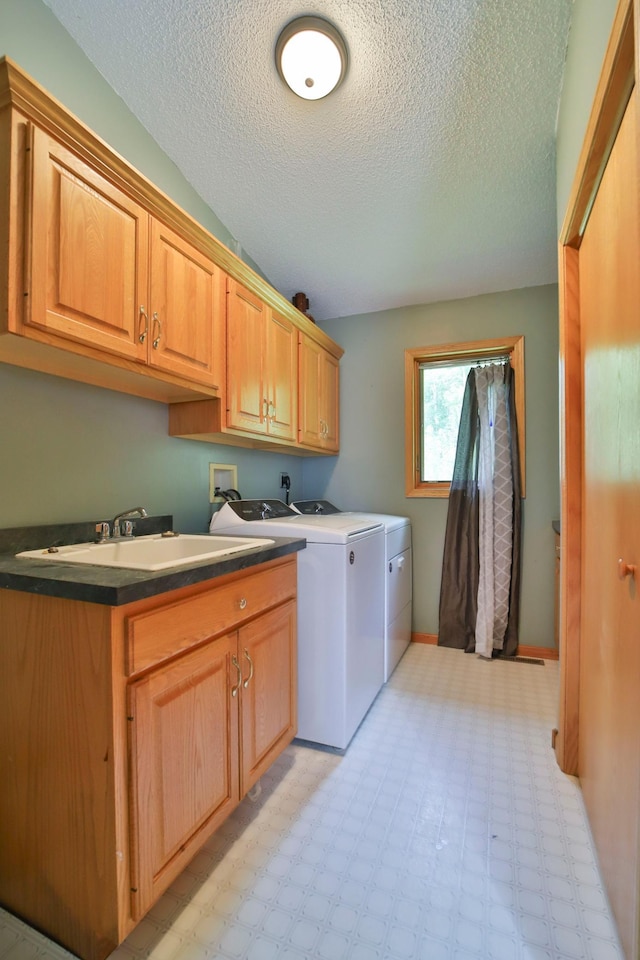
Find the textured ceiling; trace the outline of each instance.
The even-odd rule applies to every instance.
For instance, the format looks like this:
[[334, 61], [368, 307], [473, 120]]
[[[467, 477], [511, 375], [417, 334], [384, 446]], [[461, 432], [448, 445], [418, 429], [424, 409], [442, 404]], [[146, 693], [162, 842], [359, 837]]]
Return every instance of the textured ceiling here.
[[[307, 293], [316, 320], [551, 282], [556, 280], [555, 131], [572, 0], [321, 0], [312, 8], [287, 0], [44, 0], [85, 53], [277, 289], [288, 298], [301, 289]], [[281, 84], [272, 52], [280, 30], [294, 16], [311, 13], [327, 17], [341, 29], [350, 51], [350, 69], [342, 86], [324, 101], [303, 102]]]

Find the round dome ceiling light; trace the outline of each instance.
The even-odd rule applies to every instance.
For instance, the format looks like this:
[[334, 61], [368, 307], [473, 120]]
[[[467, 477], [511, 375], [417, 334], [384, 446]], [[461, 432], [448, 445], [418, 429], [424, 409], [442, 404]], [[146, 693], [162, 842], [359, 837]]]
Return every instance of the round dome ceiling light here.
[[346, 73], [348, 61], [346, 43], [335, 26], [323, 18], [312, 16], [304, 16], [291, 21], [282, 31], [276, 43], [275, 58], [278, 71], [281, 77], [294, 93], [307, 100], [318, 100], [328, 95], [341, 83]]

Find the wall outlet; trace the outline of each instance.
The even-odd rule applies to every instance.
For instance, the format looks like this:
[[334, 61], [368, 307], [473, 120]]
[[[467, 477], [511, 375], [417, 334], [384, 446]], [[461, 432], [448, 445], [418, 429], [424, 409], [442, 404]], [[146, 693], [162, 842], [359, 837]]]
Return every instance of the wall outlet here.
[[286, 473], [280, 473], [280, 487], [289, 490], [291, 485], [290, 476]]

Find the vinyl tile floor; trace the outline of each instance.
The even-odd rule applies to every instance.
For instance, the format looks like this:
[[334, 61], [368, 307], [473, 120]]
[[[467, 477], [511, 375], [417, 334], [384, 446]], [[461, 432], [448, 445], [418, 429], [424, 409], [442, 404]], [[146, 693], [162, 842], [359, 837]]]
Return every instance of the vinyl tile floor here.
[[[111, 955], [113, 960], [485, 960], [623, 960], [600, 877], [578, 783], [559, 772], [550, 743], [557, 710], [558, 665], [486, 661], [449, 649], [413, 644], [380, 693], [344, 756], [293, 743], [262, 779], [260, 796], [244, 801], [123, 944]], [[0, 910], [0, 959], [5, 960], [69, 960], [71, 954]]]

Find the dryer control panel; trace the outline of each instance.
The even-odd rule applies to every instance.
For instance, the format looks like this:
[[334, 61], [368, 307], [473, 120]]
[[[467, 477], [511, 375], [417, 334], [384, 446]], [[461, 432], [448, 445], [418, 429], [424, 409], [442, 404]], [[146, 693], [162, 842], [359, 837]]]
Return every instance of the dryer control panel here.
[[342, 512], [327, 500], [304, 500], [295, 502], [291, 505], [301, 514], [306, 515], [330, 515]]

